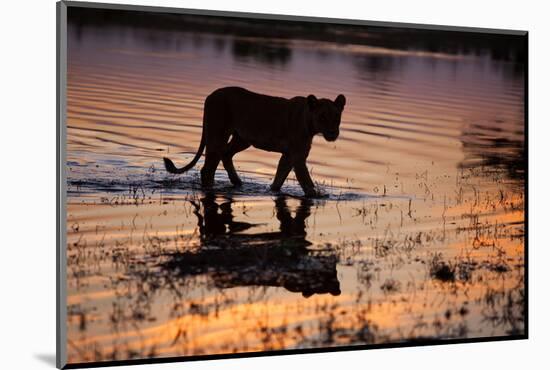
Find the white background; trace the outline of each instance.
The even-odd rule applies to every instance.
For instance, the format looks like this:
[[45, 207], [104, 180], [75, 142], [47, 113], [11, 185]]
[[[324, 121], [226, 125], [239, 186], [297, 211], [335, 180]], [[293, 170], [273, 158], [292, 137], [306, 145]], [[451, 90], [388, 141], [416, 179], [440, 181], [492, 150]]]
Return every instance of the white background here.
[[[0, 71], [1, 75], [0, 132], [1, 148], [0, 183], [0, 231], [0, 341], [0, 368], [53, 368], [55, 361], [55, 131], [55, 0], [11, 0], [2, 3]], [[529, 149], [530, 165], [529, 188], [530, 195], [529, 292], [530, 340], [519, 341], [331, 353], [139, 366], [131, 369], [247, 369], [312, 368], [320, 369], [379, 368], [434, 369], [443, 370], [473, 368], [498, 369], [547, 368], [550, 337], [549, 275], [550, 271], [546, 213], [550, 208], [546, 189], [549, 183], [547, 151], [550, 135], [547, 110], [550, 106], [549, 55], [550, 51], [549, 18], [544, 1], [466, 0], [443, 1], [407, 0], [398, 1], [382, 0], [365, 1], [357, 0], [273, 0], [269, 1], [237, 0], [167, 1], [155, 0], [126, 0], [135, 4], [358, 19], [529, 30]], [[118, 4], [126, 1], [109, 0]]]

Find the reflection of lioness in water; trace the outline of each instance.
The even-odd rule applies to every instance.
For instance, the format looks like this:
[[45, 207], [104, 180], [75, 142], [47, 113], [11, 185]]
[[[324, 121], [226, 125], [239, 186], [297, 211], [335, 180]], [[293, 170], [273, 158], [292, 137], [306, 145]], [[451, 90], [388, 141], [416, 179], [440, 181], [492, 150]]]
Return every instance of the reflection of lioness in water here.
[[232, 157], [237, 153], [246, 149], [251, 145], [257, 148], [269, 151], [282, 153], [271, 189], [278, 192], [292, 168], [298, 181], [307, 196], [316, 196], [317, 193], [305, 163], [311, 147], [313, 135], [322, 134], [327, 141], [334, 141], [338, 138], [341, 116], [346, 100], [342, 94], [333, 101], [326, 99], [318, 99], [312, 95], [306, 97], [296, 97], [289, 99], [258, 94], [239, 87], [225, 87], [215, 91], [206, 98], [204, 106], [202, 136], [199, 148], [193, 160], [185, 167], [178, 169], [169, 158], [163, 158], [167, 172], [179, 174], [191, 169], [197, 162], [206, 147], [205, 163], [201, 171], [201, 181], [203, 186], [208, 187], [213, 185], [216, 168], [221, 159], [232, 183], [237, 186], [242, 183], [234, 168]]

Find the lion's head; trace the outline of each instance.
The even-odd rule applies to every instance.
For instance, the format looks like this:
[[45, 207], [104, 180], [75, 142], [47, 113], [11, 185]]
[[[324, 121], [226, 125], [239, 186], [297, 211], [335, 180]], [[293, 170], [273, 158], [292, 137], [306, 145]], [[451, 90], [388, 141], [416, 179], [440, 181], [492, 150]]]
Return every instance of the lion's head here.
[[307, 102], [311, 116], [313, 127], [316, 133], [321, 133], [327, 141], [335, 141], [339, 135], [339, 127], [341, 119], [341, 115], [347, 99], [341, 94], [333, 101], [326, 99], [318, 99], [313, 95], [309, 95], [307, 98]]

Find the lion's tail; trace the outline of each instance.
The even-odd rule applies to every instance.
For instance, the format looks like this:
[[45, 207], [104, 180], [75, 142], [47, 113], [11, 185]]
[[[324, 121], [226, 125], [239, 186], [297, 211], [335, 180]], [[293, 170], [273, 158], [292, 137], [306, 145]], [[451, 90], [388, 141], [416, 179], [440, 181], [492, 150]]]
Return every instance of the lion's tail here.
[[189, 170], [197, 163], [203, 152], [205, 147], [205, 133], [203, 128], [200, 145], [198, 150], [193, 159], [190, 163], [185, 166], [181, 168], [177, 168], [174, 164], [170, 159], [165, 157], [163, 158], [166, 170], [170, 173], [175, 174], [180, 174], [185, 172]]

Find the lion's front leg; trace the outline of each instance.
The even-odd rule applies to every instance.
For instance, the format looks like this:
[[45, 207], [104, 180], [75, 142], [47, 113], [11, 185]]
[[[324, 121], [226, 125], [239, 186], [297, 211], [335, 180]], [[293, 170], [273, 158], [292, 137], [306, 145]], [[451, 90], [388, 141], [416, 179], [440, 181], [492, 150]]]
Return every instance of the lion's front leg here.
[[293, 166], [296, 176], [296, 177], [306, 196], [307, 197], [316, 197], [320, 195], [316, 190], [313, 182], [311, 178], [307, 167], [305, 158], [295, 161]]
[[279, 191], [291, 170], [292, 168], [292, 164], [288, 155], [287, 154], [283, 154], [279, 161], [275, 177], [271, 186], [271, 191]]

